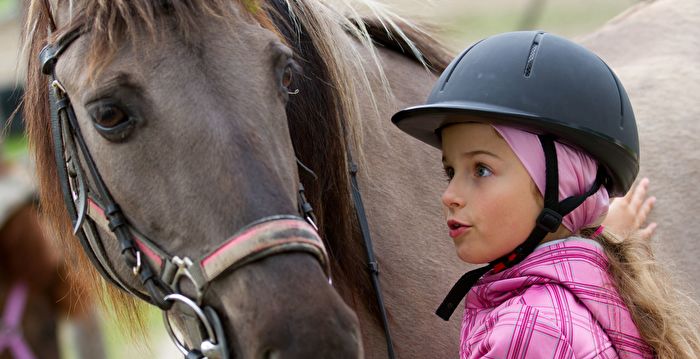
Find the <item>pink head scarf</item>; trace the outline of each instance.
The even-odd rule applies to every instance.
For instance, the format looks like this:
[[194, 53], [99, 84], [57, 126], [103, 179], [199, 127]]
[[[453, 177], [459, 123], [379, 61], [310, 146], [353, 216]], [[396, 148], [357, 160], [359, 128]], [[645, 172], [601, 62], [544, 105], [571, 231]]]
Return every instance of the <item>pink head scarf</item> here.
[[[597, 172], [597, 162], [585, 153], [555, 141], [555, 146], [557, 155], [559, 178], [559, 202], [571, 196], [580, 195], [586, 192], [592, 185], [595, 180]], [[520, 160], [539, 189], [540, 193], [544, 195], [546, 183], [546, 168], [544, 154], [541, 143], [537, 135], [510, 127], [492, 125], [505, 140]], [[601, 186], [599, 190], [588, 198], [578, 207], [563, 218], [563, 225], [570, 231], [574, 233], [595, 223], [603, 214], [607, 213], [609, 205], [609, 196], [605, 187]]]

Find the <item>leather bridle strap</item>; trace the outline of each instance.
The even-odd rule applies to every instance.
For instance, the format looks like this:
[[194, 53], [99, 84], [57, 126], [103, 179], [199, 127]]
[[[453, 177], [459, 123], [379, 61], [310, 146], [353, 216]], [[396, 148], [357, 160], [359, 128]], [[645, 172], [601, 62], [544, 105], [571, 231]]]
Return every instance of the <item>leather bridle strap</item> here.
[[327, 254], [321, 239], [315, 229], [307, 222], [301, 218], [294, 216], [284, 216], [280, 215], [263, 219], [251, 224], [229, 239], [221, 246], [204, 257], [200, 262], [204, 276], [211, 281], [226, 271], [234, 270], [249, 263], [268, 256], [291, 251], [306, 252], [317, 258], [327, 277], [331, 274]]
[[348, 154], [350, 165], [352, 192], [355, 208], [362, 235], [368, 263], [368, 268], [376, 299], [385, 334], [385, 338], [387, 346], [388, 359], [395, 359], [395, 354], [388, 319], [387, 313], [382, 294], [381, 286], [379, 280], [379, 266], [374, 254], [372, 241], [368, 223], [359, 187], [356, 176], [358, 169], [356, 164], [354, 163], [350, 154]]

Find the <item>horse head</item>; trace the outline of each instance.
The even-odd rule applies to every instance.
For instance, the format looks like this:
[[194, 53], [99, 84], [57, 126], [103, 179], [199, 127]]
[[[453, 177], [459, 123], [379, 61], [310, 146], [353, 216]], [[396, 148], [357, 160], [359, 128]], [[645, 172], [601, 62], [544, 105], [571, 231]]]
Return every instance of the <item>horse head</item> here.
[[[167, 325], [183, 353], [211, 357], [361, 357], [362, 346], [356, 317], [328, 281], [328, 255], [311, 219], [303, 194], [287, 116], [287, 101], [296, 93], [300, 67], [288, 42], [269, 15], [273, 12], [252, 1], [212, 1], [201, 4], [177, 1], [102, 1], [33, 1], [29, 8], [30, 64], [27, 101], [28, 125], [40, 171], [43, 201], [64, 230], [69, 219], [93, 264], [117, 286], [162, 308]], [[51, 111], [45, 103], [51, 93]]]

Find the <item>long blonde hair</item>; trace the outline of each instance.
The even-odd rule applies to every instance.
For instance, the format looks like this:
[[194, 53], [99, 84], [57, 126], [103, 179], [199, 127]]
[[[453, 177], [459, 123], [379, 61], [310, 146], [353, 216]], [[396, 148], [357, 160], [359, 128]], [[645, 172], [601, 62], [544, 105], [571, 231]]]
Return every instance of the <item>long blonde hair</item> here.
[[[655, 258], [650, 240], [643, 238], [636, 233], [625, 236], [619, 236], [606, 230], [599, 236], [593, 239], [602, 244], [609, 261], [609, 272], [615, 283], [620, 295], [626, 304], [642, 338], [653, 348], [658, 358], [682, 358], [695, 359], [700, 358], [700, 306], [691, 298], [676, 286], [671, 275]], [[582, 234], [588, 238], [594, 233], [594, 229], [583, 229]]]

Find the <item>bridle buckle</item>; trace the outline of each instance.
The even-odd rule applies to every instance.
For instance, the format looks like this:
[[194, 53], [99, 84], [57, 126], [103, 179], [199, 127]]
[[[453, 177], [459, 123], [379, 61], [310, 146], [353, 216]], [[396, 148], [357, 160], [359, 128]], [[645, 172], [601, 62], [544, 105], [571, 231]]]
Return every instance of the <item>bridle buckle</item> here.
[[174, 270], [166, 270], [163, 274], [163, 280], [170, 285], [174, 292], [179, 292], [180, 282], [181, 278], [187, 278], [195, 288], [196, 292], [196, 303], [201, 305], [203, 294], [203, 289], [206, 284], [206, 280], [198, 280], [196, 275], [193, 274], [192, 270], [196, 269], [196, 265], [190, 258], [174, 256], [169, 262], [174, 266]]

